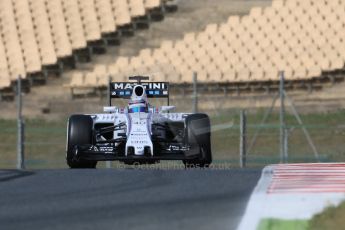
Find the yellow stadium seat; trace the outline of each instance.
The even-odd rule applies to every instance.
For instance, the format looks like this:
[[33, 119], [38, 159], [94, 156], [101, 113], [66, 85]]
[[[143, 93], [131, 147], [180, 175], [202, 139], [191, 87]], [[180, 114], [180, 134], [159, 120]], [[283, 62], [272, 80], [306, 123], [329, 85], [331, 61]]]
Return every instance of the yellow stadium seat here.
[[152, 58], [152, 54], [151, 49], [147, 48], [145, 49], [140, 50], [139, 55], [141, 57], [145, 60], [145, 59]]
[[6, 57], [5, 48], [1, 38], [1, 35], [0, 38], [0, 89], [9, 87], [11, 83], [10, 74], [9, 75], [8, 65]]
[[145, 11], [144, 3], [143, 0], [128, 0], [129, 4], [130, 14], [132, 17], [137, 17], [144, 16], [146, 12]]
[[111, 0], [96, 0], [95, 3], [96, 13], [99, 20], [100, 27], [101, 33], [108, 33], [115, 32], [116, 30], [116, 24], [114, 14], [113, 15]]
[[183, 41], [189, 46], [194, 43], [195, 43], [195, 33], [191, 32], [192, 33], [186, 33], [184, 36]]
[[306, 68], [302, 66], [296, 66], [292, 69], [294, 69], [293, 76], [292, 74], [292, 79], [297, 79], [295, 80], [302, 79], [306, 79], [307, 77], [307, 73], [308, 73]]
[[98, 84], [98, 80], [97, 78], [93, 72], [87, 72], [84, 77], [84, 85], [88, 87], [96, 87], [98, 86], [97, 82]]
[[117, 67], [118, 67], [119, 70], [123, 70], [129, 66], [129, 61], [127, 57], [119, 57], [115, 60], [117, 61], [115, 62]]
[[205, 34], [209, 35], [207, 36], [212, 36], [217, 33], [218, 29], [218, 25], [216, 24], [208, 24], [206, 27], [205, 31], [204, 29]]
[[284, 9], [284, 0], [273, 0], [272, 3], [272, 8], [278, 12], [280, 12], [283, 7]]
[[238, 69], [236, 72], [237, 80], [240, 82], [245, 82], [250, 81], [250, 74], [251, 74], [249, 69], [245, 68], [240, 68], [242, 69]]
[[62, 5], [63, 7], [66, 24], [67, 29], [68, 33], [71, 43], [72, 48], [74, 49], [78, 49], [85, 48], [87, 44], [86, 43], [83, 27], [79, 10], [78, 1], [76, 0], [71, 0], [67, 1], [62, 1]]
[[147, 0], [143, 3], [145, 4], [145, 8], [150, 9], [158, 7], [161, 5], [161, 0]]
[[271, 7], [267, 7], [266, 9], [265, 7], [263, 14], [266, 18], [270, 19], [275, 17], [277, 16], [277, 12], [272, 8]]
[[68, 86], [72, 87], [76, 87], [83, 86], [84, 84], [84, 76], [82, 72], [74, 72], [71, 76], [71, 81], [69, 85]]
[[97, 77], [99, 78], [103, 76], [106, 76], [108, 71], [107, 70], [107, 66], [102, 64], [96, 64], [94, 68], [93, 72], [96, 76]]
[[161, 45], [160, 49], [164, 52], [170, 52], [173, 48], [173, 42], [171, 41], [163, 41], [161, 44]]
[[250, 13], [249, 15], [256, 21], [258, 19], [262, 16], [262, 8], [260, 7], [253, 7], [252, 9], [251, 7]]
[[112, 5], [113, 15], [115, 15], [115, 20], [116, 24], [120, 26], [129, 24], [131, 21], [131, 17], [127, 0], [111, 0]]
[[38, 51], [38, 47], [36, 41], [33, 27], [32, 18], [30, 12], [29, 5], [27, 1], [15, 1], [13, 6], [16, 10], [15, 11], [15, 17], [17, 24], [18, 33], [21, 44], [26, 71], [27, 72], [37, 72], [41, 71], [41, 67], [40, 56]]
[[102, 87], [107, 87], [109, 83], [109, 76], [105, 75], [103, 75], [97, 78], [97, 86]]
[[46, 1], [46, 7], [48, 14], [53, 39], [57, 57], [63, 57], [70, 56], [72, 53], [72, 48], [69, 40], [63, 12], [61, 2], [61, 0], [48, 0], [50, 1]]
[[35, 34], [37, 43], [39, 49], [41, 60], [42, 65], [51, 65], [57, 63], [57, 57], [55, 51], [51, 29], [49, 22], [48, 15], [45, 6], [44, 0], [30, 0], [29, 3], [33, 21]]
[[263, 70], [261, 69], [263, 68], [254, 68], [250, 69], [250, 79], [253, 81], [263, 81], [264, 79], [265, 74]]
[[231, 27], [226, 23], [224, 23], [220, 25], [218, 31], [218, 33], [225, 37], [228, 35], [231, 30]]
[[92, 41], [99, 40], [101, 37], [101, 33], [100, 26], [95, 9], [94, 1], [92, 0], [79, 0], [79, 2], [80, 12], [84, 29], [85, 35], [87, 41]]
[[232, 28], [237, 28], [240, 23], [240, 18], [237, 16], [230, 16], [228, 19], [227, 24]]
[[225, 72], [223, 72], [223, 78], [225, 81], [226, 82], [235, 82], [236, 80], [236, 72], [232, 69], [230, 69]]
[[182, 40], [178, 41], [174, 44], [174, 46], [173, 50], [178, 52], [179, 53], [180, 53], [186, 50], [187, 48], [186, 43]]
[[210, 41], [210, 39], [209, 35], [204, 32], [202, 32], [198, 34], [196, 40], [200, 46], [202, 46]]
[[279, 70], [275, 68], [271, 68], [266, 70], [265, 69], [263, 80], [268, 81], [279, 81]]
[[288, 7], [290, 9], [297, 9], [299, 5], [300, 0], [299, 2], [299, 0], [289, 0], [285, 2], [285, 7]]
[[244, 27], [246, 31], [247, 30], [250, 30], [250, 28], [254, 23], [253, 18], [252, 18], [249, 16], [243, 16], [241, 19], [241, 27]]
[[7, 75], [6, 77], [6, 72], [2, 72], [0, 75], [0, 89], [3, 89], [11, 86], [11, 81], [9, 77]]
[[156, 63], [162, 62], [166, 62], [168, 61], [167, 57], [165, 53], [162, 49], [155, 49], [153, 52], [153, 59], [154, 59]]
[[19, 37], [15, 20], [14, 12], [13, 7], [11, 0], [4, 0], [0, 2], [0, 22], [3, 38], [3, 42], [7, 58], [8, 68], [11, 80], [16, 80], [19, 74], [24, 78], [26, 77], [25, 66], [22, 52]]
[[[306, 10], [312, 8], [317, 2], [314, 1], [312, 5], [311, 3], [313, 2], [309, 1], [299, 1], [298, 4], [298, 8], [302, 8], [300, 9]], [[324, 4], [323, 4], [324, 6], [326, 5]], [[323, 1], [318, 1], [321, 2]]]
[[318, 66], [313, 66], [315, 67], [311, 67], [307, 68], [307, 78], [311, 78], [321, 76], [322, 72], [321, 68]]
[[223, 81], [222, 77], [223, 79], [222, 72], [218, 69], [215, 69], [207, 71], [207, 76], [208, 74], [209, 81], [214, 82], [221, 82]]

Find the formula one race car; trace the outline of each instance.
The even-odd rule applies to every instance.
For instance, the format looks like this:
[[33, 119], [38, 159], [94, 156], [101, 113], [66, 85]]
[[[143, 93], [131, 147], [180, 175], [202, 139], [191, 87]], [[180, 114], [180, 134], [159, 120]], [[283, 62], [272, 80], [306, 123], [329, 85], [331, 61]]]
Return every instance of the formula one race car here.
[[[129, 164], [137, 164], [156, 163], [162, 160], [182, 160], [186, 167], [206, 167], [212, 162], [210, 136], [210, 119], [206, 114], [174, 113], [169, 112], [174, 109], [174, 106], [169, 106], [169, 84], [166, 82], [142, 82], [149, 79], [148, 77], [138, 76], [128, 78], [138, 82], [114, 82], [109, 84], [109, 106], [103, 108], [105, 113], [97, 114], [73, 115], [69, 118], [67, 128], [67, 164], [72, 168], [92, 168], [96, 167], [97, 161], [110, 161], [117, 160]], [[167, 106], [156, 107], [152, 106], [148, 103], [148, 98], [166, 98], [168, 102]], [[128, 106], [123, 108], [112, 106], [112, 98], [129, 98]]]

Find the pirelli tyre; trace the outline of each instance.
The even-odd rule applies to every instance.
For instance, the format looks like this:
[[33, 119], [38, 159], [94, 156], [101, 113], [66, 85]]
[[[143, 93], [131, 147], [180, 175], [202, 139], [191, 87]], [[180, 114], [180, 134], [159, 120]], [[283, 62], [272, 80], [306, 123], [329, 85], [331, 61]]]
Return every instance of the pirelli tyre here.
[[92, 144], [93, 140], [93, 136], [92, 131], [93, 122], [91, 117], [87, 115], [72, 115], [69, 119], [68, 123], [67, 132], [67, 153], [66, 157], [67, 163], [70, 168], [95, 168], [98, 161], [92, 161], [77, 159], [75, 156], [75, 146], [77, 145]]
[[211, 164], [212, 160], [211, 145], [211, 135], [210, 120], [207, 114], [191, 114], [186, 118], [185, 123], [186, 121], [185, 139], [186, 143], [190, 146], [190, 150], [185, 153], [187, 157], [194, 156], [198, 156], [197, 158], [190, 160], [184, 160], [183, 162], [187, 168], [196, 167], [207, 167]]

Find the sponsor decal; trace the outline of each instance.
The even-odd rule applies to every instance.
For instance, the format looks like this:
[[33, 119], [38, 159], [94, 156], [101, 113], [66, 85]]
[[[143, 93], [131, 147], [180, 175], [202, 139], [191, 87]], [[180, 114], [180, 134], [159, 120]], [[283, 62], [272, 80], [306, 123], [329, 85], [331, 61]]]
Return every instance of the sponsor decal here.
[[[141, 85], [146, 89], [158, 90], [162, 90], [167, 89], [167, 83], [163, 82], [150, 82], [146, 83], [142, 83], [139, 85]], [[113, 89], [116, 90], [131, 90], [135, 87], [134, 86], [138, 85], [138, 83], [131, 83], [120, 82], [116, 83], [112, 83]]]
[[[169, 92], [168, 89], [168, 85], [170, 85], [166, 82], [145, 82], [140, 84], [141, 85], [145, 88], [146, 93], [148, 97], [168, 97]], [[114, 82], [112, 83], [111, 84], [111, 96], [115, 98], [127, 97], [127, 98], [131, 96], [132, 95], [132, 91], [135, 86], [139, 83]]]

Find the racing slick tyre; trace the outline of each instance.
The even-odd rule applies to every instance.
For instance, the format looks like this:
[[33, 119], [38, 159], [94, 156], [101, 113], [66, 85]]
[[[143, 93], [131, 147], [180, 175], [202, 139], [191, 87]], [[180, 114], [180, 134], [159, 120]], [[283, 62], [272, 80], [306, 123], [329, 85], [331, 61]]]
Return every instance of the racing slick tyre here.
[[75, 146], [77, 145], [92, 144], [93, 135], [92, 132], [92, 128], [93, 122], [91, 117], [87, 115], [72, 115], [69, 119], [68, 125], [67, 140], [67, 154], [66, 158], [68, 166], [71, 168], [96, 168], [97, 161], [84, 160], [80, 159], [76, 159], [75, 154]]
[[205, 114], [191, 114], [186, 119], [186, 126], [185, 135], [186, 141], [190, 148], [186, 155], [193, 155], [198, 154], [199, 156], [198, 158], [189, 160], [184, 160], [183, 162], [187, 168], [208, 167], [212, 163], [211, 143], [210, 139], [211, 135], [210, 125], [210, 121], [209, 117]]

